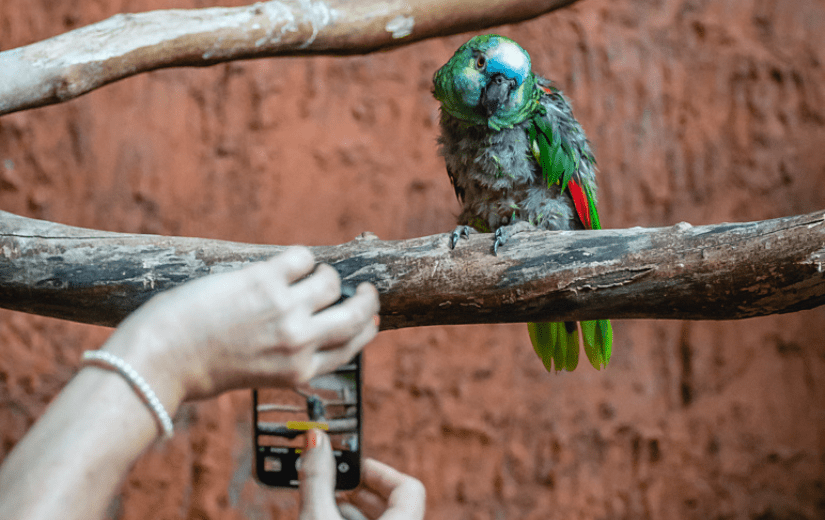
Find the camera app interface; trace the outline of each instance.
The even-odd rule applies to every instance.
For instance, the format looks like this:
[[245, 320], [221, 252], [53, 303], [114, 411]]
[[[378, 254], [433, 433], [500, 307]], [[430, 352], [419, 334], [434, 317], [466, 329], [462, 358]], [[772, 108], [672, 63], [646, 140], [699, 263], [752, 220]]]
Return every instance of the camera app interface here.
[[255, 424], [257, 476], [262, 483], [274, 486], [297, 487], [300, 456], [306, 442], [305, 432], [311, 429], [321, 429], [329, 436], [337, 463], [338, 489], [351, 489], [357, 486], [359, 478], [360, 398], [360, 354], [350, 363], [329, 374], [320, 375], [293, 389], [273, 388], [260, 388], [253, 393], [254, 419]]

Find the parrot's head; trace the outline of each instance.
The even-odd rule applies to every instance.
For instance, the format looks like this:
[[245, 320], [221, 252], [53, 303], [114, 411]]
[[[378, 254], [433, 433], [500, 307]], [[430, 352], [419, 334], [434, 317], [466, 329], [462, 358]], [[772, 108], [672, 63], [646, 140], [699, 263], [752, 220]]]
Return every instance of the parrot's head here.
[[515, 41], [499, 35], [481, 35], [473, 38], [459, 48], [450, 60], [434, 74], [434, 95], [446, 112], [470, 125], [486, 125], [496, 130], [511, 127], [529, 117], [538, 106], [539, 93], [535, 77], [531, 71], [530, 55]]

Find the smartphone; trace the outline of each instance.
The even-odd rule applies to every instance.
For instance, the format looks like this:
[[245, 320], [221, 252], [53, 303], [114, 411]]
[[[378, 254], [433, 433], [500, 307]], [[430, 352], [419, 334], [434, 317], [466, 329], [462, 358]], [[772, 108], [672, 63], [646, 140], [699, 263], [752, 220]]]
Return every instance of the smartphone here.
[[336, 490], [351, 490], [359, 485], [361, 473], [362, 417], [361, 392], [362, 381], [361, 376], [362, 354], [358, 354], [352, 361], [331, 373], [318, 376], [293, 389], [277, 388], [260, 388], [253, 391], [254, 446], [256, 465], [256, 477], [263, 484], [274, 487], [293, 488], [298, 487], [298, 473], [301, 453], [306, 443], [306, 432], [312, 428], [324, 430], [330, 438], [337, 467]]

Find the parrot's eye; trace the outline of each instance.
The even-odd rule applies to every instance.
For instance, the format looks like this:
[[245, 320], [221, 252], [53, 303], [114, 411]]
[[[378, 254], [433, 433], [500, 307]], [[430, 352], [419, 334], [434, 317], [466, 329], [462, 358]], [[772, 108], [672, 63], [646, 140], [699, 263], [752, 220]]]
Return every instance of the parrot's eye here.
[[476, 64], [476, 68], [480, 70], [484, 68], [486, 64], [486, 58], [484, 55], [480, 55], [477, 57]]

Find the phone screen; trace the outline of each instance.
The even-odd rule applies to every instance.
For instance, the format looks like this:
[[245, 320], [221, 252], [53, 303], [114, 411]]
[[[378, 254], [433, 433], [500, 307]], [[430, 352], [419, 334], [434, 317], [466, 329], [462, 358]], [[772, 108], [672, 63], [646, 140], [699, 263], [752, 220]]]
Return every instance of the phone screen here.
[[313, 428], [323, 430], [330, 438], [337, 468], [336, 489], [347, 490], [356, 488], [360, 481], [361, 427], [361, 353], [349, 363], [328, 374], [320, 375], [293, 389], [277, 388], [260, 388], [253, 391], [253, 407], [254, 441], [256, 461], [256, 475], [259, 481], [269, 486], [294, 488], [298, 486], [298, 472], [301, 454], [306, 442], [305, 432]]

